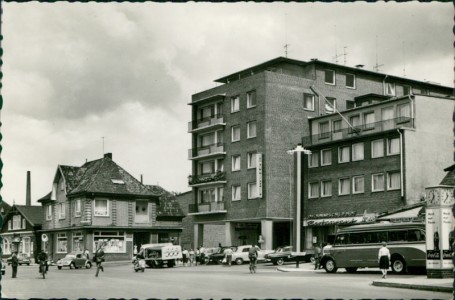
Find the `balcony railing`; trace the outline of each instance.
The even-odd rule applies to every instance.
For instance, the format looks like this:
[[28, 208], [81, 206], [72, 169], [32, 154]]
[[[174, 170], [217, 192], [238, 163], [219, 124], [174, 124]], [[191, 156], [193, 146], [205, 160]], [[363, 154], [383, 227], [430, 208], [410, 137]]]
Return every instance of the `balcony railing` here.
[[401, 117], [399, 118], [391, 119], [378, 122], [354, 126], [353, 128], [347, 128], [335, 131], [319, 133], [315, 135], [303, 137], [302, 141], [303, 145], [313, 145], [345, 139], [354, 137], [362, 135], [366, 135], [374, 133], [382, 132], [403, 127], [413, 127], [413, 123], [414, 119], [409, 117]]
[[216, 154], [225, 154], [224, 149], [224, 143], [215, 143], [209, 145], [197, 147], [195, 148], [189, 149], [189, 159], [193, 159], [197, 157], [203, 157], [210, 156]]
[[188, 178], [188, 183], [190, 186], [194, 185], [198, 185], [200, 184], [217, 182], [226, 180], [225, 176], [225, 172], [219, 171], [216, 172], [216, 173], [200, 175], [190, 175]]
[[226, 212], [225, 209], [225, 205], [224, 201], [218, 202], [217, 202], [211, 201], [213, 202], [208, 202], [196, 204], [189, 204], [189, 213], [222, 213]]
[[218, 114], [213, 116], [204, 118], [202, 119], [194, 120], [188, 123], [188, 132], [191, 132], [197, 129], [206, 128], [208, 128], [217, 125], [225, 125], [224, 120], [224, 115], [222, 114]]

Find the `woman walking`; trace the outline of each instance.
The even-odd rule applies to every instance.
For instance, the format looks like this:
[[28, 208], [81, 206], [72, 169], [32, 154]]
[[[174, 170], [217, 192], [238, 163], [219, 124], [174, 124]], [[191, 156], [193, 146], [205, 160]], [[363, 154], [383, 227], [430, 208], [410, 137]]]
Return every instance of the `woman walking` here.
[[387, 275], [387, 271], [389, 267], [390, 256], [390, 252], [387, 246], [386, 242], [382, 242], [382, 246], [379, 250], [378, 256], [379, 268], [381, 269], [382, 273], [382, 278], [385, 279]]

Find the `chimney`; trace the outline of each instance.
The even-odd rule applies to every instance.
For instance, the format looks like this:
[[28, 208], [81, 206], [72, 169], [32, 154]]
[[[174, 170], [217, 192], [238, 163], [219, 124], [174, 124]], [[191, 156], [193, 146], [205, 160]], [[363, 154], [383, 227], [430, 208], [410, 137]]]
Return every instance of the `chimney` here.
[[140, 178], [141, 185], [143, 182], [143, 176], [141, 173]]
[[105, 153], [104, 156], [104, 158], [110, 158], [112, 161], [112, 153]]
[[26, 204], [27, 206], [31, 206], [31, 190], [30, 175], [30, 171], [27, 171], [27, 175], [26, 192]]

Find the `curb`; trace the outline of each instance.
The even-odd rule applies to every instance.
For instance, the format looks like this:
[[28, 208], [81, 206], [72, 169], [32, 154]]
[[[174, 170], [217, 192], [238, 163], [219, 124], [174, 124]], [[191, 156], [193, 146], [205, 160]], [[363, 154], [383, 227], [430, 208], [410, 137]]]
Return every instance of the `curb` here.
[[377, 286], [387, 287], [402, 288], [408, 289], [423, 290], [437, 292], [452, 293], [453, 291], [453, 287], [437, 286], [429, 285], [413, 284], [395, 283], [391, 282], [373, 281], [372, 285]]

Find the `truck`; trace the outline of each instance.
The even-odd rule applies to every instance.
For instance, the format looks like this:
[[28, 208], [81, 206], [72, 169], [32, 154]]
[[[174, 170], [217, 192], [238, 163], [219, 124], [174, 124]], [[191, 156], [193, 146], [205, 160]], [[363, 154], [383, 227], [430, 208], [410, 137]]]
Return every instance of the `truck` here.
[[180, 245], [174, 245], [171, 243], [160, 243], [158, 244], [145, 244], [141, 246], [139, 253], [144, 259], [146, 264], [150, 267], [155, 268], [167, 266], [168, 267], [173, 267], [176, 265], [177, 261], [183, 258], [182, 254], [182, 250]]

